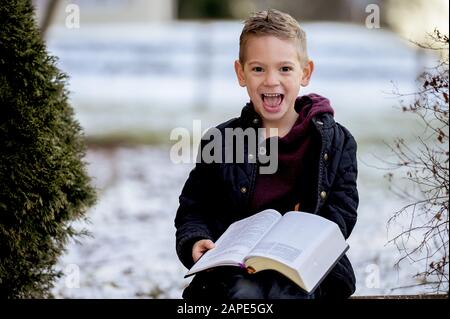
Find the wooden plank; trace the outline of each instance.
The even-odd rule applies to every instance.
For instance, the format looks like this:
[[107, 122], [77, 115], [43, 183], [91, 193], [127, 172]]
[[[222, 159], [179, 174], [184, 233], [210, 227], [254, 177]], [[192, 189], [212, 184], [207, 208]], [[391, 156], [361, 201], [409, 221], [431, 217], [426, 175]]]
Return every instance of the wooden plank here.
[[353, 296], [349, 298], [351, 299], [448, 299], [448, 294], [424, 294], [420, 295], [379, 295], [359, 296]]

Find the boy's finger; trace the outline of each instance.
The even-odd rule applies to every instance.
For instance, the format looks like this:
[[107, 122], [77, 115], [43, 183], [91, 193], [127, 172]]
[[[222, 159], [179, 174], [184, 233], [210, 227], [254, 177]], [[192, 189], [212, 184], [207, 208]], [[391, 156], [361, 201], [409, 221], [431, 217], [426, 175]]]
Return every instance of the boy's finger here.
[[195, 262], [200, 258], [200, 254], [196, 253], [195, 251], [192, 255], [194, 262]]
[[207, 240], [209, 241], [205, 242], [205, 247], [209, 249], [211, 249], [215, 247], [215, 245], [211, 240]]
[[215, 243], [210, 240], [203, 240], [198, 243], [199, 244], [194, 245], [192, 256], [195, 263], [206, 251], [207, 251], [215, 247]]

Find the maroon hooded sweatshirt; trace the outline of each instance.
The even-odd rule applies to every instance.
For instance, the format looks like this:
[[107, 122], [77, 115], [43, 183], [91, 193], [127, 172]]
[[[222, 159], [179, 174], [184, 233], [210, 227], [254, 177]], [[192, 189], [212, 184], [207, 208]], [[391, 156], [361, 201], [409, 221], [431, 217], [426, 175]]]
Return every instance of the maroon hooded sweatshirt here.
[[283, 214], [288, 211], [293, 210], [306, 210], [311, 209], [308, 204], [315, 198], [314, 191], [317, 184], [317, 175], [320, 151], [320, 137], [312, 122], [313, 117], [323, 113], [330, 113], [334, 116], [334, 111], [330, 105], [329, 100], [317, 94], [311, 94], [296, 98], [295, 109], [299, 115], [291, 130], [283, 137], [278, 139], [278, 170], [273, 174], [259, 174], [256, 179], [256, 183], [253, 195], [251, 199], [250, 208], [252, 212], [258, 212], [268, 208], [272, 208], [277, 210]]

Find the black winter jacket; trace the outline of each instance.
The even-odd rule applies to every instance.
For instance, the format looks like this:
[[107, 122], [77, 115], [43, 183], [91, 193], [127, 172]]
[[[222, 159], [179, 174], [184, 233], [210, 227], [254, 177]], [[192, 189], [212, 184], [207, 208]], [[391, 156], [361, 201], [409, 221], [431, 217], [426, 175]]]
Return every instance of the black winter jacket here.
[[[179, 198], [180, 203], [175, 220], [176, 234], [176, 250], [181, 261], [188, 269], [193, 265], [192, 254], [193, 243], [201, 239], [210, 239], [215, 242], [231, 223], [251, 215], [249, 207], [258, 169], [258, 164], [246, 162], [242, 163], [217, 163], [207, 164], [198, 160], [186, 182]], [[316, 180], [310, 182], [315, 189], [315, 198], [310, 199], [308, 212], [320, 215], [336, 223], [347, 240], [357, 220], [358, 195], [356, 182], [357, 176], [356, 143], [353, 137], [347, 129], [335, 122], [331, 114], [325, 113], [313, 119], [315, 130], [315, 142], [321, 143], [317, 166], [312, 168], [316, 171]], [[344, 255], [320, 285], [322, 298], [348, 298], [355, 290], [355, 275], [348, 258]], [[241, 115], [216, 127], [225, 135], [225, 128], [260, 128], [261, 118], [248, 104], [242, 111]], [[203, 139], [200, 147], [199, 155], [208, 141]], [[244, 151], [244, 159], [248, 158], [248, 146]], [[221, 154], [226, 154], [224, 148]]]

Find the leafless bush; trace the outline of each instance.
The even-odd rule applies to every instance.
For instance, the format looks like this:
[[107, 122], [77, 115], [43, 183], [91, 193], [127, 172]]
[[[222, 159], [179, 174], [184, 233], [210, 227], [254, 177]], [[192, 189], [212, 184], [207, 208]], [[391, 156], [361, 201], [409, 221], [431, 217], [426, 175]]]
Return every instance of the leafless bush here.
[[409, 222], [389, 241], [396, 245], [401, 255], [395, 266], [399, 266], [403, 260], [408, 260], [421, 265], [421, 271], [414, 276], [422, 280], [421, 284], [426, 285], [434, 292], [448, 292], [449, 268], [449, 99], [448, 95], [449, 83], [448, 45], [450, 40], [436, 29], [430, 36], [430, 42], [425, 44], [417, 44], [422, 48], [439, 51], [441, 57], [436, 67], [425, 72], [419, 78], [422, 87], [414, 94], [413, 102], [407, 105], [402, 105], [402, 111], [416, 115], [425, 128], [421, 136], [417, 136], [415, 142], [408, 142], [398, 137], [390, 148], [395, 155], [393, 166], [398, 169], [402, 179], [406, 179], [406, 186], [399, 188], [394, 185], [394, 174], [389, 172], [386, 176], [390, 183], [390, 189], [408, 200], [409, 204], [394, 213], [388, 222], [388, 228], [396, 223], [403, 222], [405, 217]]

